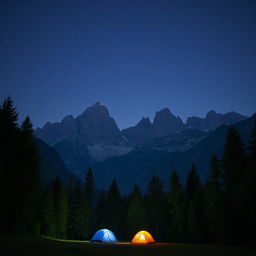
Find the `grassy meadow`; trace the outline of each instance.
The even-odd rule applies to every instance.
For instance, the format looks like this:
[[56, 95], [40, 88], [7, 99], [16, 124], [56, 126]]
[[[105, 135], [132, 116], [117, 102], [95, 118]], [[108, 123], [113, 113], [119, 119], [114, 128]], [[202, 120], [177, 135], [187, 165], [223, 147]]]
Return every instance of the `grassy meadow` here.
[[128, 255], [137, 256], [148, 256], [152, 255], [163, 256], [167, 255], [176, 256], [244, 256], [256, 256], [256, 250], [251, 248], [238, 247], [195, 244], [167, 243], [159, 243], [148, 245], [132, 245], [127, 242], [123, 242], [115, 244], [107, 244], [91, 243], [87, 241], [54, 240], [45, 238], [23, 237], [6, 237], [0, 237], [0, 255], [5, 256], [17, 256], [21, 255], [28, 256], [55, 256], [59, 255], [64, 256], [80, 256], [91, 255], [96, 256], [100, 255], [113, 256], [121, 255], [124, 256]]

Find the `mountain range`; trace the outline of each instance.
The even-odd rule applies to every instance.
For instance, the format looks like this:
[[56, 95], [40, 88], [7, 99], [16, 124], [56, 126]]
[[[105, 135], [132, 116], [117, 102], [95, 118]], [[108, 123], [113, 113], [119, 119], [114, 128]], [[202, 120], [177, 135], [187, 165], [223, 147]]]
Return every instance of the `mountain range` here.
[[[101, 103], [97, 102], [89, 107], [80, 115], [75, 118], [71, 115], [64, 117], [61, 122], [52, 123], [48, 122], [41, 128], [37, 128], [35, 131], [36, 136], [43, 141], [56, 150], [63, 161], [66, 169], [79, 178], [83, 180], [87, 167], [93, 165], [97, 179], [101, 176], [100, 180], [99, 187], [105, 187], [109, 182], [110, 177], [127, 176], [124, 170], [131, 164], [131, 167], [136, 162], [138, 166], [148, 164], [149, 168], [153, 168], [152, 160], [156, 163], [166, 155], [179, 155], [184, 152], [187, 152], [195, 147], [202, 141], [211, 136], [215, 129], [223, 125], [231, 125], [247, 119], [247, 117], [235, 112], [231, 112], [224, 114], [217, 113], [212, 110], [207, 113], [205, 118], [195, 117], [189, 117], [184, 123], [179, 116], [175, 116], [168, 108], [164, 108], [156, 113], [152, 123], [149, 118], [143, 118], [134, 126], [126, 129], [120, 130], [115, 121], [110, 115], [108, 109]], [[119, 171], [113, 171], [112, 162], [116, 167]], [[134, 183], [131, 175], [131, 184]], [[105, 182], [105, 175], [108, 181]], [[130, 159], [128, 164], [126, 159]], [[121, 162], [117, 166], [116, 162]]]

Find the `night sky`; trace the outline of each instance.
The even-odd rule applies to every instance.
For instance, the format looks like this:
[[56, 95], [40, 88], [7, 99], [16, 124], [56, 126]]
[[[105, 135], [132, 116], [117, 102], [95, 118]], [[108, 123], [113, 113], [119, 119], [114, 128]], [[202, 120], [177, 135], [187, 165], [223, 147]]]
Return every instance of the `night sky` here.
[[134, 125], [144, 116], [154, 117], [155, 111], [167, 106], [175, 115], [179, 115], [183, 120], [192, 115], [203, 117], [211, 109], [224, 113], [233, 110], [249, 116], [256, 112], [256, 1], [236, 0], [204, 0], [200, 1], [186, 0], [128, 0], [56, 1], [52, 0], [14, 1], [6, 1], [0, 0], [0, 102], [9, 95], [13, 98], [22, 119], [28, 114], [36, 127], [41, 126], [48, 121], [60, 121], [67, 113], [76, 116], [97, 101], [104, 102], [120, 128], [124, 128]]

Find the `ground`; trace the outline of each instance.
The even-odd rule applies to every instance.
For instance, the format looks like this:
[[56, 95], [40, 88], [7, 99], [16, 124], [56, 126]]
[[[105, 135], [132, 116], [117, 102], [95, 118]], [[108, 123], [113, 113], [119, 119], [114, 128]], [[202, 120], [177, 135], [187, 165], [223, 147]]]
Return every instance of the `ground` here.
[[256, 256], [256, 249], [239, 247], [220, 246], [212, 245], [185, 244], [171, 243], [158, 243], [150, 245], [132, 245], [128, 243], [108, 244], [99, 244], [81, 241], [69, 241], [53, 240], [42, 238], [14, 237], [0, 237], [0, 256], [17, 256], [21, 255], [28, 256], [55, 256], [59, 255], [64, 256], [84, 256], [89, 255], [96, 256], [100, 255], [109, 256], [115, 256], [120, 255], [124, 256], [128, 255], [137, 256], [135, 255], [144, 256], [149, 256], [154, 255], [161, 256], [165, 256], [169, 255], [174, 256], [239, 256]]

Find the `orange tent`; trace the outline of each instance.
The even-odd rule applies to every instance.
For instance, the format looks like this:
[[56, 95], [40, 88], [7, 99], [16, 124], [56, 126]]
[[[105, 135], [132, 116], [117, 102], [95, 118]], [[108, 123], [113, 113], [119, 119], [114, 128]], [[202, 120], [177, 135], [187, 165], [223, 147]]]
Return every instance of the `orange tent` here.
[[154, 243], [155, 241], [149, 232], [145, 231], [139, 231], [134, 237], [131, 242], [131, 243], [136, 244], [143, 244]]

